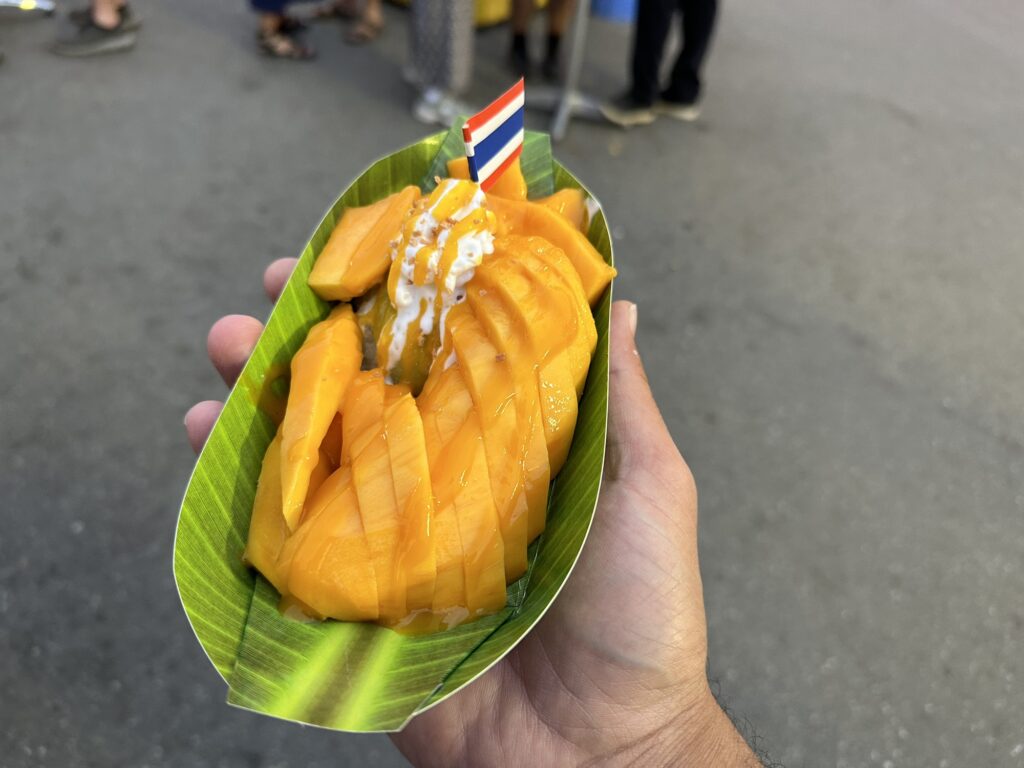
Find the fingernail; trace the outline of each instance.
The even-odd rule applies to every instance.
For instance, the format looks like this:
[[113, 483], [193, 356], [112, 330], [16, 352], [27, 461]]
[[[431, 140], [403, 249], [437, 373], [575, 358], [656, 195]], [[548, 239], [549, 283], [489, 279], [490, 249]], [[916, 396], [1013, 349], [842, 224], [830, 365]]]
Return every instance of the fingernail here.
[[638, 308], [636, 304], [630, 302], [629, 309], [629, 315], [628, 320], [631, 334], [635, 336], [638, 322]]

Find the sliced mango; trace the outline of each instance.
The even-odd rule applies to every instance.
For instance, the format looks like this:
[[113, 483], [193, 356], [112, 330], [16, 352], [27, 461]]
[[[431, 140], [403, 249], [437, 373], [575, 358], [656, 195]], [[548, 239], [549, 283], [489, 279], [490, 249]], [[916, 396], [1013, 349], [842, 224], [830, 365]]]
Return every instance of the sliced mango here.
[[547, 197], [536, 200], [536, 202], [558, 213], [570, 223], [573, 227], [581, 232], [586, 233], [589, 222], [589, 213], [585, 202], [586, 198], [582, 190], [573, 188], [564, 188]]
[[386, 388], [384, 418], [395, 498], [402, 523], [401, 539], [396, 566], [406, 574], [407, 608], [409, 612], [431, 608], [436, 576], [436, 562], [431, 527], [434, 514], [434, 504], [422, 421], [414, 399], [406, 386], [394, 386]]
[[289, 540], [278, 564], [288, 568], [288, 589], [291, 595], [310, 608], [314, 614], [349, 621], [376, 620], [380, 615], [375, 571], [364, 531], [356, 493], [352, 483], [352, 471], [348, 465], [333, 473], [324, 483], [311, 502], [306, 521]]
[[287, 572], [277, 567], [277, 558], [285, 542], [289, 530], [282, 514], [281, 501], [281, 438], [280, 431], [271, 442], [264, 456], [254, 502], [247, 543], [243, 556], [244, 562], [258, 569], [280, 593], [287, 594]]
[[404, 575], [397, 563], [402, 527], [391, 475], [391, 465], [384, 419], [385, 385], [380, 369], [357, 374], [350, 386], [343, 409], [343, 438], [342, 463], [351, 462], [353, 480], [365, 534], [376, 576], [381, 620], [397, 622], [406, 616], [406, 592]]
[[498, 218], [498, 234], [504, 234], [542, 237], [564, 251], [578, 273], [589, 304], [594, 306], [616, 273], [615, 269], [608, 265], [582, 232], [577, 229], [566, 219], [550, 208], [535, 202], [509, 200], [498, 197], [488, 197], [488, 205]]
[[511, 582], [526, 572], [528, 500], [524, 492], [524, 468], [516, 404], [517, 390], [507, 356], [499, 352], [491, 342], [467, 303], [456, 305], [449, 313], [446, 327], [465, 381], [471, 393], [482, 432], [493, 503], [497, 510], [504, 546], [505, 576]]
[[364, 293], [382, 280], [391, 264], [391, 243], [399, 232], [403, 221], [420, 195], [420, 190], [414, 186], [409, 186], [369, 206], [347, 208], [318, 257], [309, 276], [309, 285], [322, 299], [347, 301]]
[[320, 459], [320, 446], [340, 406], [349, 383], [359, 369], [362, 357], [360, 334], [350, 305], [341, 305], [334, 309], [327, 319], [313, 326], [302, 346], [294, 356], [291, 365], [291, 382], [285, 414], [281, 427], [281, 449], [282, 455], [281, 476], [282, 512], [290, 530], [294, 530], [300, 519], [311, 476]]

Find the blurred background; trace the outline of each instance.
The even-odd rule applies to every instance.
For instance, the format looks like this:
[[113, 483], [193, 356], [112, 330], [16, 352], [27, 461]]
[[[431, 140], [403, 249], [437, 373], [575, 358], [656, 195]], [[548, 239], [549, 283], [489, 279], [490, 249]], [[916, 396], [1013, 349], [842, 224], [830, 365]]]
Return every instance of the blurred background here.
[[[701, 554], [710, 631], [711, 672], [722, 700], [758, 745], [787, 766], [1023, 766], [1024, 753], [1024, 6], [1010, 0], [867, 0], [859, 2], [725, 2], [705, 73], [703, 116], [693, 125], [665, 119], [631, 131], [577, 120], [555, 153], [599, 195], [613, 226], [619, 271], [615, 296], [640, 303], [640, 344], [657, 397], [701, 490]], [[259, 56], [254, 15], [242, 1], [140, 0], [137, 45], [126, 54], [75, 62], [50, 55], [59, 20], [0, 13], [0, 328], [0, 435], [0, 762], [5, 766], [404, 766], [387, 738], [343, 736], [256, 716], [224, 705], [225, 689], [189, 629], [173, 585], [170, 554], [177, 509], [194, 461], [181, 422], [190, 403], [224, 393], [204, 354], [206, 329], [224, 312], [268, 314], [260, 277], [269, 259], [298, 254], [323, 211], [371, 160], [429, 132], [408, 114], [413, 92], [402, 80], [408, 12], [385, 5], [383, 33], [372, 46], [345, 46], [337, 25], [317, 25], [304, 38], [320, 50], [317, 61], [298, 64]], [[609, 98], [626, 86], [630, 25], [593, 19], [582, 76], [585, 90]], [[478, 31], [474, 77], [463, 99], [480, 107], [509, 83], [507, 25]], [[532, 111], [527, 125], [544, 130], [549, 116]]]

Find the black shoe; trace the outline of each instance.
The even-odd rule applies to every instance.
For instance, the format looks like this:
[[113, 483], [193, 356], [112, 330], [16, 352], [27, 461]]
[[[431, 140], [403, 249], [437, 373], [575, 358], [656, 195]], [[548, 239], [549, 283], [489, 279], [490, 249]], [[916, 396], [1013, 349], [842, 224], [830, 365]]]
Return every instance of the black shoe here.
[[559, 57], [550, 55], [544, 59], [542, 66], [542, 75], [546, 81], [553, 83], [560, 81], [561, 71]]
[[657, 114], [652, 105], [639, 103], [630, 92], [619, 97], [601, 104], [599, 108], [604, 117], [611, 122], [624, 128], [643, 125], [649, 125], [655, 121]]
[[[119, 9], [120, 24], [124, 31], [129, 32], [137, 30], [141, 27], [141, 20], [135, 16], [128, 4], [126, 4]], [[91, 22], [92, 18], [92, 11], [90, 6], [74, 9], [68, 12], [68, 17], [73, 24], [77, 26], [82, 26]]]
[[696, 101], [686, 102], [674, 101], [662, 97], [654, 106], [655, 112], [659, 115], [663, 115], [684, 122], [693, 122], [697, 120], [700, 114], [700, 104]]
[[51, 49], [54, 54], [70, 57], [83, 57], [125, 51], [135, 46], [136, 39], [135, 31], [125, 30], [123, 21], [111, 30], [98, 26], [90, 16], [86, 22], [80, 25], [71, 24], [59, 33]]
[[532, 75], [531, 68], [531, 63], [527, 52], [514, 46], [510, 49], [509, 58], [509, 66], [514, 76], [526, 78]]

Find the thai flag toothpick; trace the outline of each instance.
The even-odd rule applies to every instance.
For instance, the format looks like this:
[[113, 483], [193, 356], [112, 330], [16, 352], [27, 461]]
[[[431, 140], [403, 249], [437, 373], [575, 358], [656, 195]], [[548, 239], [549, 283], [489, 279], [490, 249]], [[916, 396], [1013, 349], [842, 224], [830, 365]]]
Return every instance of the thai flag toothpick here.
[[488, 190], [515, 159], [521, 154], [524, 136], [524, 82], [521, 78], [515, 85], [487, 107], [467, 121], [463, 127], [470, 177], [479, 183], [484, 191]]

